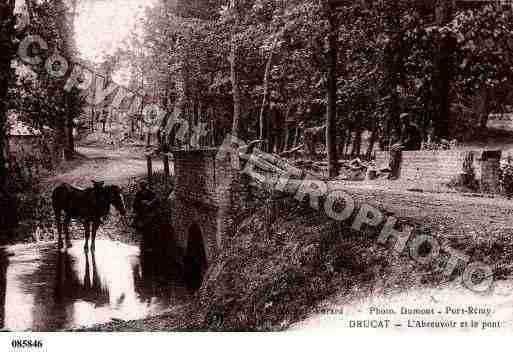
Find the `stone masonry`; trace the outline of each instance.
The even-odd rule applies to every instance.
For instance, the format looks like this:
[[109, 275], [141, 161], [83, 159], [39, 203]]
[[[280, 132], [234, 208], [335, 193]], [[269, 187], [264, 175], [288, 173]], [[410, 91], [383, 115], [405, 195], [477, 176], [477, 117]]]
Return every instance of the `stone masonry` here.
[[[403, 155], [400, 179], [408, 181], [412, 181], [422, 183], [433, 183], [446, 184], [457, 177], [462, 171], [463, 163], [470, 150], [425, 150], [423, 151], [403, 151]], [[473, 166], [476, 178], [479, 182], [483, 192], [487, 192], [498, 193], [499, 162], [501, 157], [501, 151], [476, 150], [472, 150], [473, 156]], [[389, 159], [389, 153], [385, 151], [375, 151], [376, 164], [380, 169], [388, 167]]]
[[184, 254], [188, 245], [190, 229], [196, 224], [200, 229], [208, 265], [216, 258], [230, 236], [234, 215], [239, 207], [240, 200], [239, 195], [239, 171], [232, 168], [229, 157], [220, 160], [216, 159], [217, 149], [203, 149], [201, 150], [179, 150], [173, 152], [174, 160], [175, 184], [174, 201], [172, 214], [173, 218], [175, 237], [179, 248]]

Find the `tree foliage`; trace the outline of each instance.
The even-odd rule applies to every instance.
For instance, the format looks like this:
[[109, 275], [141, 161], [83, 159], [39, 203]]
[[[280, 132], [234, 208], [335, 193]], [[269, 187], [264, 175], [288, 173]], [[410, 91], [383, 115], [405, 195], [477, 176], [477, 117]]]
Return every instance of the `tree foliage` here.
[[[38, 65], [25, 65], [20, 59], [16, 59], [15, 64], [17, 71], [17, 81], [10, 89], [10, 109], [21, 114], [20, 118], [29, 123], [35, 128], [41, 128], [47, 126], [55, 130], [61, 145], [69, 158], [73, 155], [74, 147], [72, 130], [74, 125], [74, 120], [82, 113], [85, 102], [83, 97], [76, 88], [68, 92], [64, 89], [67, 76], [59, 78], [52, 77], [45, 66], [45, 60]], [[59, 53], [68, 63], [67, 75], [72, 71], [73, 62], [77, 59], [77, 50], [73, 38], [72, 19], [71, 9], [62, 1], [46, 1], [28, 1], [30, 19], [26, 26], [20, 28], [16, 35], [18, 42], [30, 34], [37, 34], [48, 43], [48, 56]]]
[[[425, 139], [466, 138], [485, 126], [490, 112], [510, 112], [512, 104], [513, 20], [512, 11], [489, 2], [454, 8], [451, 3], [428, 0], [361, 0], [350, 2], [331, 0], [178, 0], [159, 0], [155, 6], [147, 8], [142, 35], [134, 35], [128, 49], [115, 53], [103, 63], [105, 72], [112, 73], [114, 68], [129, 63], [132, 76], [130, 87], [146, 92], [145, 101], [156, 103], [175, 116], [186, 119], [192, 127], [200, 122], [206, 123], [209, 134], [204, 145], [218, 145], [235, 127], [240, 137], [249, 141], [258, 138], [267, 140], [268, 150], [282, 152], [297, 144], [307, 128], [323, 128], [332, 113], [336, 115], [328, 128], [332, 132], [329, 143], [336, 155], [347, 151], [351, 143], [354, 156], [361, 154], [361, 139], [366, 130], [370, 135], [369, 155], [375, 142], [385, 147], [393, 138], [403, 136], [402, 114], [407, 112]], [[48, 124], [56, 123], [53, 117], [65, 118], [59, 86], [53, 87], [50, 80], [38, 75], [37, 80], [25, 77], [20, 83], [19, 107], [33, 116], [37, 114]], [[50, 39], [57, 48], [73, 53], [69, 22], [59, 20], [60, 2], [34, 1], [30, 29]], [[333, 63], [330, 49], [335, 51], [335, 68]], [[333, 106], [330, 112], [325, 111], [330, 100]]]

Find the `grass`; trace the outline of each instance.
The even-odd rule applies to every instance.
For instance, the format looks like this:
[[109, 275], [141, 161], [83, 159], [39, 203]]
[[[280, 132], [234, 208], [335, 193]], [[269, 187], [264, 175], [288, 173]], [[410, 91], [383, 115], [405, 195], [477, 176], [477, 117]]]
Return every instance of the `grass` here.
[[214, 330], [258, 331], [281, 330], [302, 319], [322, 300], [338, 292], [349, 291], [357, 285], [368, 288], [374, 280], [393, 266], [385, 248], [376, 247], [373, 231], [358, 232], [351, 229], [347, 223], [339, 223], [304, 204], [291, 199], [283, 199], [273, 204], [272, 218], [276, 218], [270, 225], [271, 236], [266, 238], [261, 234], [267, 232], [269, 210], [263, 207], [241, 225], [228, 250], [223, 252], [198, 293], [199, 316], [193, 327]]

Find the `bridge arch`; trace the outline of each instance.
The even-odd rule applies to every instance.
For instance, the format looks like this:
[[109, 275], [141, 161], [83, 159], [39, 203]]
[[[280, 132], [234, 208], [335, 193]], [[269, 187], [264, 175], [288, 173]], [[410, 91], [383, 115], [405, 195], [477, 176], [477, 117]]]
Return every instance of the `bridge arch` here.
[[185, 258], [184, 262], [186, 278], [193, 287], [199, 287], [206, 272], [208, 266], [206, 253], [205, 242], [199, 225], [193, 222], [188, 231], [188, 236], [185, 251]]
[[[229, 238], [233, 229], [233, 220], [240, 206], [240, 171], [232, 167], [230, 156], [218, 160], [216, 149], [199, 149], [197, 150], [179, 150], [173, 151], [173, 156], [175, 180], [172, 209], [173, 225], [178, 250], [182, 253], [184, 261], [184, 269], [192, 254], [202, 256], [201, 261], [204, 257], [202, 275], [204, 275], [208, 268], [217, 257]], [[201, 242], [203, 247], [198, 247]]]

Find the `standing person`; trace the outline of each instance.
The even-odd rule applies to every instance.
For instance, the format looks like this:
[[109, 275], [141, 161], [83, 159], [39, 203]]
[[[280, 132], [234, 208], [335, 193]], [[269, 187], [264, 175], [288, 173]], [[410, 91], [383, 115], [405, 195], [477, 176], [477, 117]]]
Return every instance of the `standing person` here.
[[415, 125], [408, 121], [407, 120], [405, 127], [405, 131], [404, 150], [409, 151], [417, 151], [421, 149], [422, 143], [422, 137], [420, 133], [420, 132]]
[[156, 214], [158, 206], [158, 197], [156, 193], [149, 188], [148, 182], [143, 180], [139, 182], [139, 189], [134, 199], [133, 208], [135, 215], [133, 223], [134, 226], [137, 230], [142, 232], [143, 238], [143, 249], [152, 248], [154, 233], [156, 233], [155, 228], [153, 228], [153, 219]]
[[157, 197], [156, 193], [150, 189], [147, 181], [143, 180], [139, 182], [139, 189], [135, 197], [133, 205], [133, 209], [135, 214], [134, 223], [136, 228], [141, 229], [143, 224], [148, 221], [149, 216], [156, 207]]
[[402, 156], [403, 146], [402, 141], [396, 140], [390, 148], [390, 160], [389, 164], [390, 172], [388, 176], [388, 180], [395, 180], [399, 178], [402, 161]]

